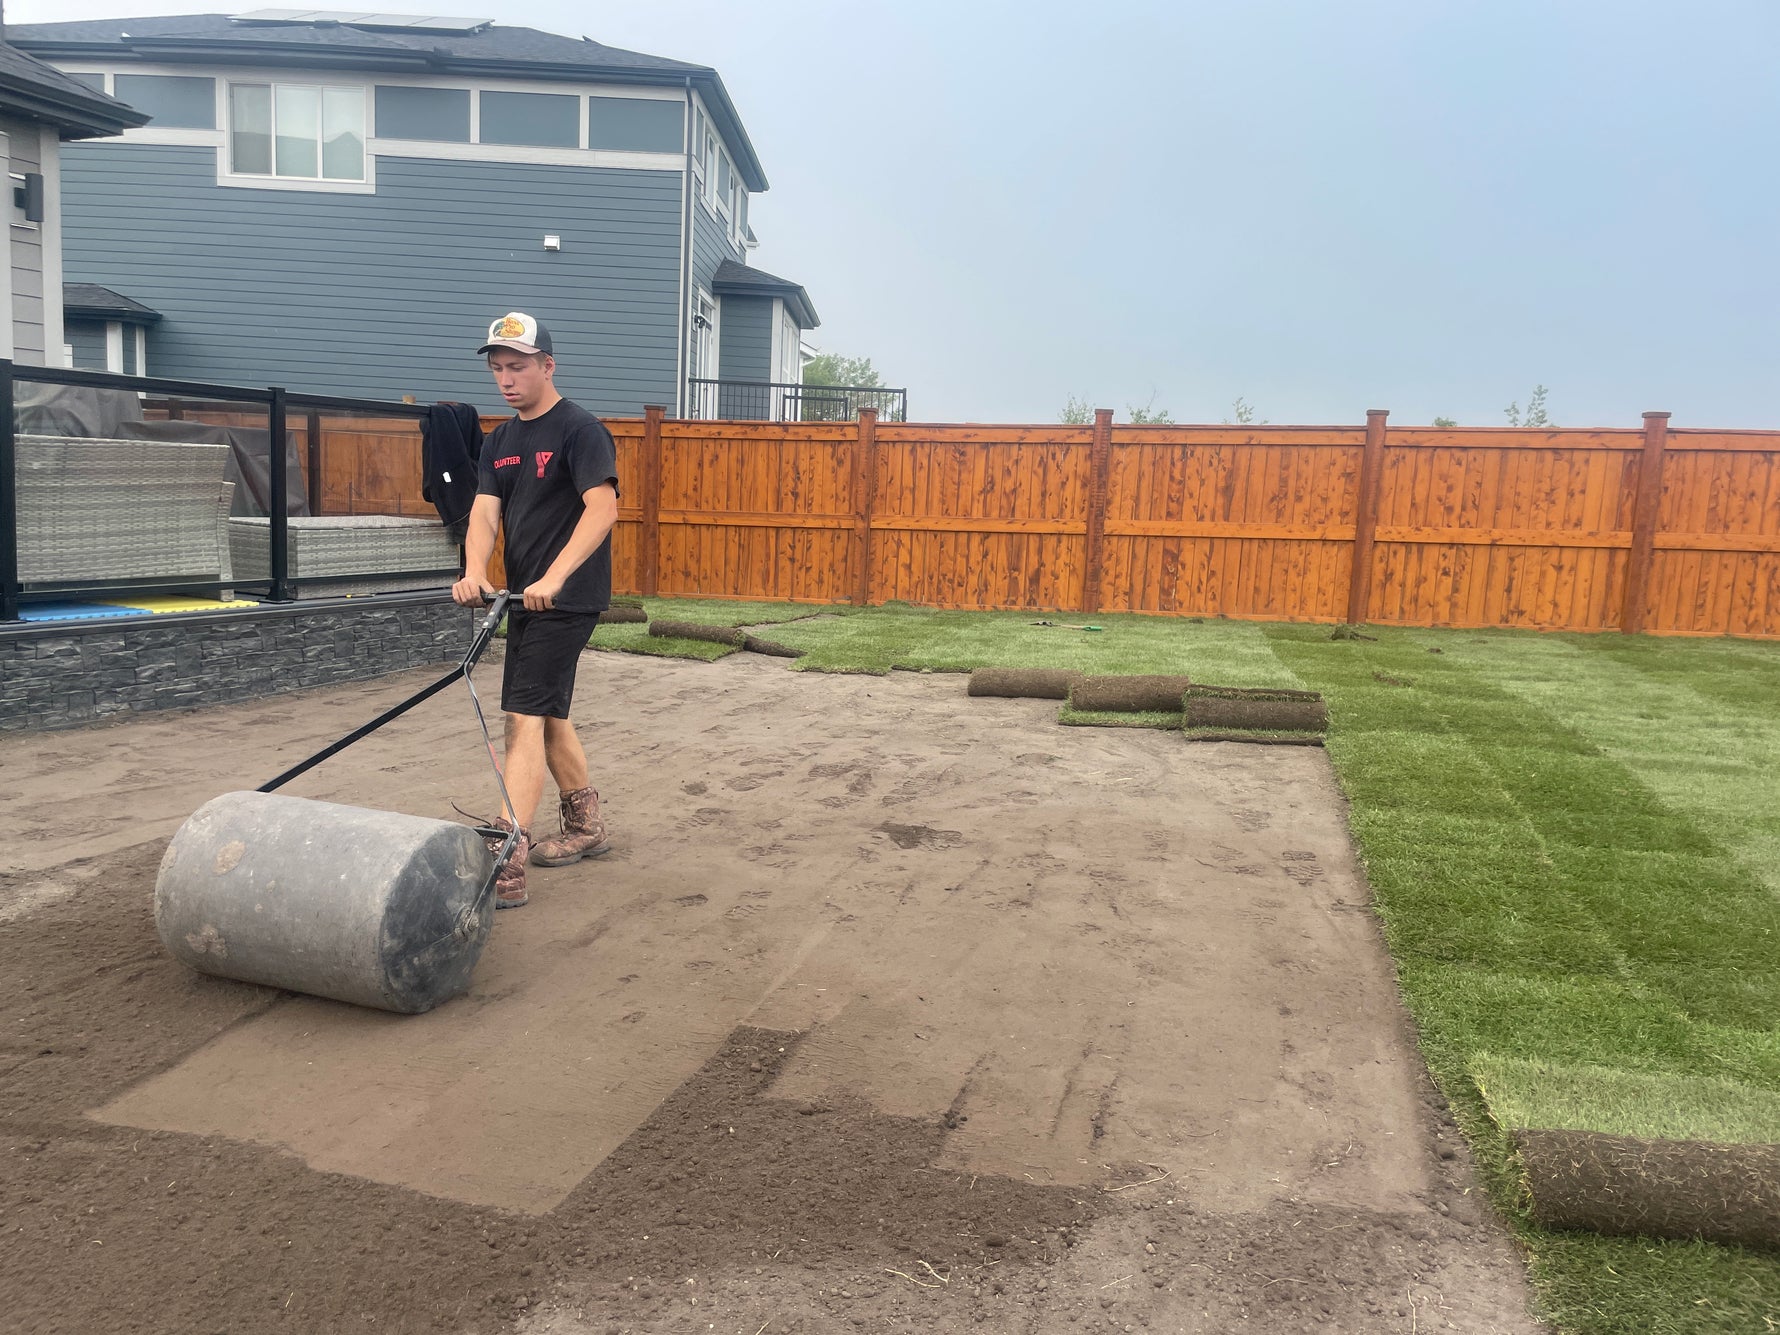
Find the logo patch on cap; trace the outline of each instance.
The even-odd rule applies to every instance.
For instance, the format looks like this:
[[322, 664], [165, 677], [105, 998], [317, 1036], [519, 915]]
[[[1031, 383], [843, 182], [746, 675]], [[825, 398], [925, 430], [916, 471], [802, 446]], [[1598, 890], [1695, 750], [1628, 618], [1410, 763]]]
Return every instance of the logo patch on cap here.
[[497, 322], [493, 332], [495, 337], [502, 338], [520, 338], [527, 332], [524, 323], [510, 314]]

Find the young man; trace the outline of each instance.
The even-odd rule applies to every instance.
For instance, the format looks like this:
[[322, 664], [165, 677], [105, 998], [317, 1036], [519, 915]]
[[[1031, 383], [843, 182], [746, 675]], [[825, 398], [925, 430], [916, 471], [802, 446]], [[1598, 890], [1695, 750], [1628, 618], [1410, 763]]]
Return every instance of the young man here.
[[[466, 575], [452, 587], [455, 602], [474, 608], [496, 591], [486, 578], [498, 528], [504, 532], [507, 585], [516, 598], [508, 613], [502, 704], [505, 717], [505, 782], [521, 830], [513, 852], [497, 873], [496, 905], [502, 909], [526, 905], [526, 863], [561, 867], [610, 848], [583, 748], [569, 718], [578, 660], [611, 596], [611, 530], [617, 516], [617, 475], [614, 440], [598, 419], [556, 393], [551, 335], [534, 317], [516, 311], [494, 321], [478, 354], [485, 357], [500, 393], [516, 415], [496, 428], [482, 447], [479, 484], [466, 535]], [[532, 846], [530, 830], [542, 798], [546, 767], [559, 786], [561, 834]], [[510, 832], [512, 823], [503, 815], [495, 823]]]

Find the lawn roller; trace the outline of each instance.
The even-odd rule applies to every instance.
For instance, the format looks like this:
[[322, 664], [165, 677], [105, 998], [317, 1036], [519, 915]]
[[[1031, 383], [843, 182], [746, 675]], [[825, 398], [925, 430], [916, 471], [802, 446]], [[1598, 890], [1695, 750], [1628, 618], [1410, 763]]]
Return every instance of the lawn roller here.
[[[510, 594], [497, 593], [461, 662], [442, 678], [255, 790], [222, 794], [201, 807], [176, 832], [161, 862], [154, 895], [158, 936], [173, 956], [197, 971], [400, 1013], [421, 1013], [465, 990], [491, 929], [495, 875], [518, 839], [515, 832], [275, 794], [276, 789], [462, 678], [468, 687], [510, 823], [518, 826], [470, 674], [507, 611]], [[488, 837], [506, 840], [498, 855], [490, 855]]]

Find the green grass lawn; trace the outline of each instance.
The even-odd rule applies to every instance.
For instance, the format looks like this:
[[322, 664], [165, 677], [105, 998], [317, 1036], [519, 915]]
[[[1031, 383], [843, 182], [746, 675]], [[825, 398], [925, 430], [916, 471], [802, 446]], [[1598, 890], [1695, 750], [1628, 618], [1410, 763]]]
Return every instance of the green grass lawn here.
[[[1560, 1117], [1583, 1105], [1623, 1126], [1767, 1127], [1780, 1095], [1780, 644], [1564, 634], [1375, 629], [1376, 640], [1331, 640], [1329, 627], [1138, 617], [651, 601], [651, 615], [726, 624], [784, 621], [770, 637], [804, 651], [801, 671], [967, 670], [979, 666], [1053, 667], [1116, 673], [1184, 673], [1206, 684], [1318, 689], [1330, 702], [1329, 754], [1351, 803], [1351, 822], [1426, 1059], [1473, 1144], [1486, 1182], [1529, 1250], [1545, 1316], [1578, 1335], [1780, 1330], [1780, 1256], [1730, 1247], [1544, 1232], [1523, 1211], [1511, 1146], [1479, 1084], [1518, 1116]], [[640, 626], [599, 630], [595, 646], [725, 654], [722, 646], [664, 640], [643, 647]]]

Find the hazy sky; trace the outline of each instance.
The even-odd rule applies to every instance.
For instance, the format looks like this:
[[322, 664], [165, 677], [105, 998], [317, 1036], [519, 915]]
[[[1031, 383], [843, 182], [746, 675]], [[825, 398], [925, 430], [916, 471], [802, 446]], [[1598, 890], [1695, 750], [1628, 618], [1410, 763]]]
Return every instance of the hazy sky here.
[[[1780, 427], [1780, 11], [1774, 0], [1233, 0], [1165, 5], [911, 0], [878, 7], [776, 0], [669, 0], [603, 5], [544, 0], [503, 9], [445, 0], [425, 12], [477, 14], [715, 67], [726, 81], [773, 186], [753, 203], [757, 266], [804, 283], [824, 320], [813, 341], [826, 350], [870, 356], [889, 384], [909, 387], [911, 416], [927, 420], [1053, 421], [1070, 394], [1120, 411], [1151, 401], [1183, 421], [1220, 421], [1240, 395], [1274, 423], [1361, 421], [1367, 407], [1389, 407], [1394, 421], [1503, 425], [1502, 407], [1544, 382], [1556, 423], [1635, 425], [1642, 409], [1671, 409], [1676, 425]], [[13, 23], [216, 8], [130, 0], [11, 0]]]

